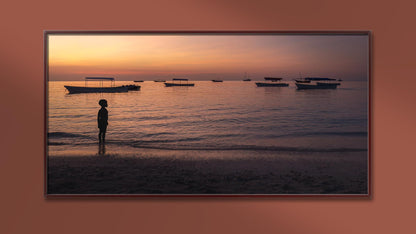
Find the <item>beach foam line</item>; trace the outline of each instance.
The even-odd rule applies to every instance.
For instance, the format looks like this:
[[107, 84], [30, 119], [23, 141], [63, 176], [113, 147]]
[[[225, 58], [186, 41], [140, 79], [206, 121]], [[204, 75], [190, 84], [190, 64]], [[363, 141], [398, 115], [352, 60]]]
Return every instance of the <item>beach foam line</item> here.
[[77, 133], [61, 132], [48, 132], [48, 138], [87, 138], [91, 139], [91, 137], [89, 136]]
[[358, 132], [306, 132], [300, 133], [280, 134], [268, 134], [262, 135], [263, 137], [268, 138], [275, 138], [294, 137], [298, 137], [317, 136], [361, 136], [365, 137], [369, 134], [366, 132], [362, 132], [356, 131]]
[[158, 133], [150, 133], [144, 134], [140, 137], [155, 137], [165, 135], [174, 135], [177, 133], [167, 132], [160, 132]]
[[[319, 136], [366, 136], [369, 134], [366, 132], [362, 132], [358, 131], [350, 132], [344, 131], [346, 132], [304, 132], [300, 133], [280, 134], [266, 134], [262, 135], [260, 134], [255, 137], [266, 138], [273, 138], [296, 137]], [[208, 134], [202, 135], [198, 137], [186, 138], [173, 139], [153, 140], [146, 141], [146, 140], [139, 142], [156, 142], [154, 143], [161, 142], [159, 143], [166, 142], [164, 143], [173, 142], [180, 142], [189, 140], [190, 141], [201, 140], [206, 138], [217, 137], [217, 138], [224, 137], [244, 137], [244, 134], [235, 134], [226, 133], [222, 134]], [[95, 139], [90, 136], [81, 134], [64, 132], [51, 132], [47, 134], [49, 138], [82, 138]], [[160, 132], [158, 133], [144, 133], [137, 137], [144, 138], [155, 137], [167, 135], [176, 135], [176, 133], [170, 132]]]
[[50, 138], [71, 138], [78, 137], [85, 138], [89, 138], [91, 137], [82, 134], [78, 134], [65, 132], [49, 132], [48, 134], [47, 132], [47, 137]]
[[237, 146], [205, 147], [181, 146], [148, 146], [142, 145], [140, 146], [133, 146], [131, 147], [139, 148], [156, 149], [163, 150], [194, 151], [263, 151], [286, 152], [358, 152], [367, 151], [367, 149], [359, 148], [315, 148], [293, 147], [286, 147], [264, 146]]
[[[247, 145], [230, 145], [226, 146], [210, 145], [182, 145], [174, 144], [176, 145], [162, 144], [149, 144], [149, 142], [143, 142], [135, 141], [131, 142], [123, 141], [117, 141], [111, 140], [106, 142], [106, 145], [127, 146], [139, 149], [171, 150], [172, 151], [263, 151], [286, 152], [358, 152], [367, 151], [367, 148], [347, 148], [343, 147], [335, 148], [324, 148], [302, 147], [269, 146]], [[48, 145], [61, 145], [82, 146], [96, 146], [98, 142], [84, 142], [76, 143], [54, 142], [48, 142]], [[153, 142], [156, 143], [161, 143], [159, 142]]]

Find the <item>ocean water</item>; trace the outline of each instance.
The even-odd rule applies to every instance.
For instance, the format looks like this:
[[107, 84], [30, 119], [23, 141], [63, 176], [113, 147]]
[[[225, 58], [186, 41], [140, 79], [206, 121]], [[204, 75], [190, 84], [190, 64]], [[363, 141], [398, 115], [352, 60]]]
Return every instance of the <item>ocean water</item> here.
[[[108, 102], [109, 124], [107, 129], [105, 153], [123, 155], [149, 151], [163, 153], [166, 157], [179, 151], [214, 155], [232, 157], [233, 152], [311, 153], [328, 152], [338, 153], [363, 152], [368, 151], [368, 82], [344, 81], [336, 90], [297, 90], [293, 82], [287, 87], [256, 87], [255, 82], [231, 81], [216, 83], [209, 81], [195, 81], [195, 87], [165, 87], [163, 83], [148, 81], [134, 84], [141, 86], [141, 90], [124, 93], [108, 93], [68, 94], [63, 85], [84, 85], [84, 81], [49, 81], [48, 86], [48, 155], [82, 155], [97, 154], [98, 140], [97, 115], [99, 108], [98, 101], [105, 98]], [[118, 81], [115, 85], [133, 84], [127, 81]]]

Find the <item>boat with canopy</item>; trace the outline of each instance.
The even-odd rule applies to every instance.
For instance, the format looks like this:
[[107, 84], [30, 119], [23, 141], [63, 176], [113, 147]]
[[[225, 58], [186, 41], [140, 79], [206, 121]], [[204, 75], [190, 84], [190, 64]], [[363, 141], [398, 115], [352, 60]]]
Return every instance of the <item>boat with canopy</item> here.
[[[115, 86], [115, 79], [112, 77], [85, 77], [85, 86], [64, 86], [68, 91], [70, 94], [79, 93], [112, 93], [123, 92], [127, 92], [130, 90], [140, 90], [140, 86], [135, 85], [131, 85]], [[99, 82], [99, 86], [92, 86], [88, 87], [88, 82], [91, 81], [95, 81]], [[104, 81], [108, 81], [110, 82], [110, 86], [104, 86]]]
[[[303, 80], [306, 82], [300, 82], [296, 81], [295, 85], [297, 86], [297, 89], [336, 89], [340, 84], [340, 82], [333, 82], [337, 80], [333, 78], [308, 77]], [[307, 82], [309, 83], [304, 83]]]

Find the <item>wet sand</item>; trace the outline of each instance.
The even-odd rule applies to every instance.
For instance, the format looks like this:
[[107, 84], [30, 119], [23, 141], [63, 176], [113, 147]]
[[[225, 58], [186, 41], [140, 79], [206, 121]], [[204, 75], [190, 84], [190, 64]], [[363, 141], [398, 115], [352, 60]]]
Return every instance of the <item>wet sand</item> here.
[[66, 156], [48, 156], [48, 194], [367, 194], [367, 152], [350, 152], [341, 154], [329, 153], [318, 153], [286, 155], [269, 155], [238, 158], [213, 158], [183, 157], [179, 156], [171, 157], [156, 157], [140, 155], [131, 157], [121, 157], [116, 155]]

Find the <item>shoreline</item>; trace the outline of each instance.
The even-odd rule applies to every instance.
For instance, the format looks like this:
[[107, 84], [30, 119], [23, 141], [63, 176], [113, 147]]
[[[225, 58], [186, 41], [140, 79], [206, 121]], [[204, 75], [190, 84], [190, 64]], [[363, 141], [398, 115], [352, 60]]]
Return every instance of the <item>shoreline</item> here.
[[330, 153], [265, 154], [261, 152], [251, 152], [249, 156], [244, 156], [241, 151], [232, 152], [236, 157], [225, 157], [221, 158], [205, 157], [202, 152], [189, 152], [188, 156], [175, 151], [176, 155], [167, 156], [142, 153], [134, 156], [112, 155], [66, 156], [48, 156], [48, 194], [161, 194], [363, 194], [367, 194], [367, 152]]

